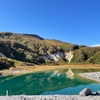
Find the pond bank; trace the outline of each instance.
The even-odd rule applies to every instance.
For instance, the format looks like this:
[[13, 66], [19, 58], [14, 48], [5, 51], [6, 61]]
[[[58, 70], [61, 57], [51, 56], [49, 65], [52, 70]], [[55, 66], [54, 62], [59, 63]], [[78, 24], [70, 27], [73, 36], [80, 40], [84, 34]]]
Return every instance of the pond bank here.
[[89, 96], [85, 96], [73, 95], [33, 95], [29, 96], [25, 95], [18, 95], [16, 96], [0, 96], [0, 100], [100, 100], [100, 96], [91, 96], [93, 95]]
[[79, 74], [80, 76], [85, 78], [90, 79], [96, 81], [100, 83], [100, 72], [91, 72], [89, 73], [83, 73]]
[[47, 71], [53, 70], [66, 69], [70, 69], [68, 68], [75, 69], [90, 69], [88, 68], [100, 69], [100, 65], [99, 64], [97, 65], [76, 65], [68, 64], [70, 65], [66, 64], [68, 65], [64, 65], [50, 66], [42, 66], [44, 65], [40, 66], [41, 65], [37, 66], [39, 65], [35, 66], [16, 66], [15, 68], [11, 68], [6, 70], [0, 70], [0, 74], [1, 76], [14, 75], [20, 75], [30, 73], [36, 72]]

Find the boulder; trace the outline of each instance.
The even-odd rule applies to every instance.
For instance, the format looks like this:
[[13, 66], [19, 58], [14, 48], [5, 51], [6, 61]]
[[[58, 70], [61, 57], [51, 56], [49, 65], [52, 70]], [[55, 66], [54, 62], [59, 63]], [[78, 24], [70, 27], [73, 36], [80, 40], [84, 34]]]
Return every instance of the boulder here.
[[81, 96], [87, 96], [92, 94], [91, 89], [87, 88], [83, 89], [79, 94]]
[[98, 91], [96, 91], [96, 95], [100, 95], [100, 92]]

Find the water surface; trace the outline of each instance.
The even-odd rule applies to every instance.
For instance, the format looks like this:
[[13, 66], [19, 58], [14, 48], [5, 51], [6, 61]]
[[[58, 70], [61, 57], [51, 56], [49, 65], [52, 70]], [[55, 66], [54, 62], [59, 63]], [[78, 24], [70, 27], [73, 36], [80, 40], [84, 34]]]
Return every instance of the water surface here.
[[[85, 79], [81, 77], [76, 74], [75, 73], [74, 79], [71, 79], [67, 77], [66, 72], [68, 70], [58, 70], [60, 71], [56, 70], [58, 71], [50, 71], [44, 72], [34, 73], [18, 76], [12, 76], [0, 77], [0, 95], [5, 95], [6, 90], [10, 91], [9, 92], [9, 95], [28, 94], [26, 95], [38, 95], [43, 94], [41, 95], [48, 94], [78, 94], [83, 88], [88, 87], [92, 89], [92, 91], [100, 91], [100, 84], [98, 84], [90, 80]], [[73, 72], [76, 72], [74, 69]]]

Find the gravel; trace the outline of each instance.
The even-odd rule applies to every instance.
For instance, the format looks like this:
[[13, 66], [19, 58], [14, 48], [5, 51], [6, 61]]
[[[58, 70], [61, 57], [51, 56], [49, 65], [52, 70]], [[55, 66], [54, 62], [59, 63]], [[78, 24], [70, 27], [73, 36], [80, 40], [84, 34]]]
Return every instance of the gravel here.
[[90, 79], [96, 81], [100, 83], [100, 72], [93, 72], [89, 73], [84, 73], [78, 74], [85, 78]]
[[0, 100], [100, 100], [100, 96], [86, 96], [72, 95], [38, 95], [30, 96], [22, 95], [19, 95], [15, 96], [0, 96]]

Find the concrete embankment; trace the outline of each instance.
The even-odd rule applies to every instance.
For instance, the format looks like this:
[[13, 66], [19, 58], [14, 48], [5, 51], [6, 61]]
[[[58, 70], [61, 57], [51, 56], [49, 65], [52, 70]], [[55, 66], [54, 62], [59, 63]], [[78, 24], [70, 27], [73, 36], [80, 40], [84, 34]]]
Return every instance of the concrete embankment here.
[[72, 95], [40, 95], [28, 96], [24, 95], [21, 95], [17, 96], [0, 96], [0, 100], [100, 100], [100, 96], [86, 96]]

